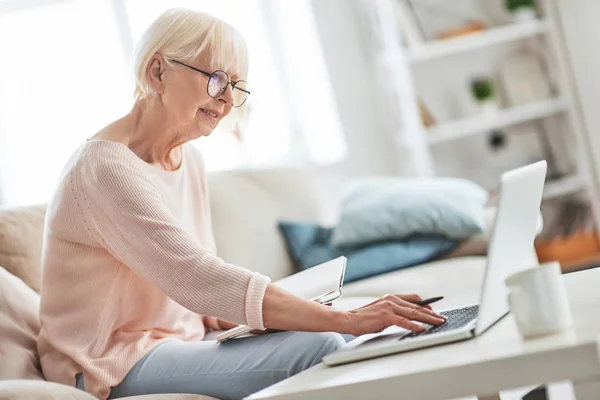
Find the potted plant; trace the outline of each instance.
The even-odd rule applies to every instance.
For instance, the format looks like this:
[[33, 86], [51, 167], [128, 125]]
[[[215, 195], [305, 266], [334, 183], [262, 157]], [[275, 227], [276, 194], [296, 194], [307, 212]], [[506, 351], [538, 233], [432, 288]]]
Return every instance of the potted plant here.
[[507, 10], [513, 15], [513, 19], [518, 22], [530, 21], [537, 18], [536, 7], [536, 0], [505, 0], [505, 5]]
[[472, 80], [471, 85], [471, 91], [474, 98], [479, 105], [482, 112], [487, 113], [494, 112], [498, 110], [497, 100], [495, 94], [495, 89], [494, 84], [491, 78], [485, 77], [480, 77]]

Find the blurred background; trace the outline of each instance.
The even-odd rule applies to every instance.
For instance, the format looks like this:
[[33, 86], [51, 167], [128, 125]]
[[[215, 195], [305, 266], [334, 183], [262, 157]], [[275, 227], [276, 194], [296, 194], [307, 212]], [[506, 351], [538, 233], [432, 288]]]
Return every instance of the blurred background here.
[[238, 28], [247, 41], [251, 57], [249, 80], [252, 95], [248, 102], [248, 116], [233, 129], [224, 127], [193, 143], [203, 151], [209, 171], [245, 168], [301, 167], [321, 169], [324, 182], [333, 186], [359, 176], [461, 177], [475, 182], [494, 193], [501, 172], [545, 158], [550, 164], [543, 206], [545, 226], [537, 245], [539, 253], [556, 260], [558, 255], [575, 266], [600, 260], [597, 230], [600, 195], [600, 113], [596, 109], [600, 86], [599, 28], [593, 16], [600, 15], [600, 3], [595, 0], [338, 0], [0, 0], [0, 206], [16, 206], [47, 202], [67, 157], [87, 138], [131, 109], [133, 98], [132, 49], [146, 27], [167, 8], [183, 7], [212, 13]]

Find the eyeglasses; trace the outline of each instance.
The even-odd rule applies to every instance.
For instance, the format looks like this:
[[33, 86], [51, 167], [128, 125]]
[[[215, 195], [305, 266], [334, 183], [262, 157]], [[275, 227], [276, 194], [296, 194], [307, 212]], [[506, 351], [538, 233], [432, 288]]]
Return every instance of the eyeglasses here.
[[201, 73], [209, 77], [207, 85], [207, 93], [213, 98], [218, 98], [224, 94], [229, 84], [231, 84], [233, 96], [232, 106], [239, 107], [243, 105], [247, 99], [250, 93], [247, 89], [249, 84], [244, 80], [240, 80], [233, 82], [229, 80], [229, 76], [225, 71], [219, 70], [209, 73], [179, 61], [171, 59], [169, 60], [171, 61]]

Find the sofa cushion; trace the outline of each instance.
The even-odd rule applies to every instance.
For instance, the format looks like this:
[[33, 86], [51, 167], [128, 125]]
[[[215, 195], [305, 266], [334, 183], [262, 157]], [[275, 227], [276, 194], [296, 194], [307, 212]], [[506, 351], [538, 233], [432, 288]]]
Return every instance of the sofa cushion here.
[[444, 302], [453, 301], [471, 301], [474, 294], [479, 294], [485, 270], [486, 257], [473, 256], [434, 261], [417, 267], [399, 270], [344, 285], [344, 297], [379, 297], [389, 293], [403, 294], [414, 293], [427, 297], [445, 296]]
[[294, 267], [288, 255], [284, 241], [277, 229], [277, 224], [280, 219], [302, 220], [318, 222], [324, 217], [321, 207], [321, 191], [318, 187], [318, 182], [312, 171], [303, 169], [281, 169], [246, 170], [214, 172], [208, 175], [212, 223], [218, 255], [226, 261], [268, 276], [274, 281], [294, 273]]
[[342, 246], [358, 246], [386, 240], [397, 240], [416, 235], [438, 235], [457, 240], [462, 240], [482, 232], [485, 228], [484, 209], [489, 196], [486, 190], [467, 180], [451, 178], [434, 178], [428, 179], [381, 177], [359, 179], [348, 185], [342, 197], [341, 212], [333, 237], [334, 244]]
[[[97, 400], [93, 396], [81, 390], [69, 386], [51, 382], [44, 382], [24, 380], [8, 380], [6, 381], [0, 381], [0, 400], [21, 400], [25, 399], [46, 400]], [[130, 396], [121, 399], [126, 400], [217, 400], [208, 396], [192, 394], [151, 394], [149, 395]]]
[[0, 265], [17, 277], [21, 278], [26, 284], [39, 293], [41, 282], [41, 255], [45, 210], [44, 205], [0, 210]]
[[43, 379], [40, 369], [37, 351], [37, 337], [40, 329], [39, 312], [39, 296], [21, 280], [0, 267], [0, 380], [11, 379]]
[[279, 227], [285, 239], [291, 257], [298, 270], [304, 270], [338, 257], [343, 255], [347, 257], [347, 264], [345, 278], [345, 283], [351, 282], [423, 263], [447, 254], [457, 247], [458, 243], [439, 236], [413, 237], [400, 241], [391, 241], [371, 244], [360, 248], [343, 248], [335, 246], [331, 239], [333, 228], [325, 227], [311, 223], [301, 222], [280, 221]]
[[6, 381], [0, 381], [0, 400], [20, 400], [24, 399], [47, 400], [95, 400], [95, 397], [81, 390], [69, 386], [56, 383], [42, 381], [20, 380], [8, 380]]

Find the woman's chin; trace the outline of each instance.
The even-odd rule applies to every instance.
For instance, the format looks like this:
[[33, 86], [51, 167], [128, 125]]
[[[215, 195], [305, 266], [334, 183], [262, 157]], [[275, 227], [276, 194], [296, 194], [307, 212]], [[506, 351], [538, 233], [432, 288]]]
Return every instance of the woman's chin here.
[[201, 120], [197, 120], [199, 121], [196, 121], [196, 131], [198, 135], [198, 137], [208, 136], [213, 132], [217, 125], [217, 124], [212, 121], [209, 122]]
[[214, 127], [212, 123], [210, 127], [205, 121], [202, 121], [196, 120], [194, 124], [190, 126], [189, 127], [189, 133], [196, 138], [204, 137], [210, 135], [214, 129]]
[[213, 129], [207, 129], [204, 127], [197, 131], [197, 138], [210, 136], [213, 131]]

